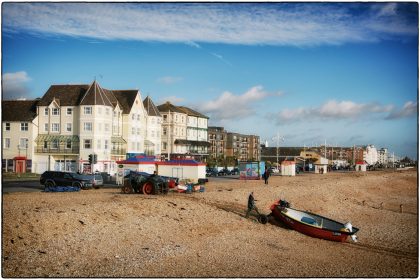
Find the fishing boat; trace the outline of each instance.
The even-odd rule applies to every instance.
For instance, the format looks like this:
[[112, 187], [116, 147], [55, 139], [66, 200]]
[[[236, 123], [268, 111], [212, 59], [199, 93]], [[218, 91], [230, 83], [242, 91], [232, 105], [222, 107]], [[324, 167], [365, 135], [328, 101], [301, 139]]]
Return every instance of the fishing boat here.
[[360, 229], [352, 226], [350, 222], [344, 224], [322, 216], [308, 212], [298, 210], [291, 208], [288, 202], [283, 200], [278, 200], [271, 207], [271, 215], [285, 224], [289, 227], [301, 233], [314, 237], [333, 241], [344, 242], [350, 236], [354, 242], [357, 242], [356, 232]]

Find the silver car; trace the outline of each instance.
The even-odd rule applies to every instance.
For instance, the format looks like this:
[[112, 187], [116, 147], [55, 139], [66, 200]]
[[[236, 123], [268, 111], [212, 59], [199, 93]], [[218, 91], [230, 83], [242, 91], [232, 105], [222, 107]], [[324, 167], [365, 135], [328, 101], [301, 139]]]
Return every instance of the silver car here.
[[97, 189], [102, 186], [104, 186], [104, 183], [102, 175], [98, 173], [94, 174], [91, 174], [83, 175], [91, 181], [93, 188]]

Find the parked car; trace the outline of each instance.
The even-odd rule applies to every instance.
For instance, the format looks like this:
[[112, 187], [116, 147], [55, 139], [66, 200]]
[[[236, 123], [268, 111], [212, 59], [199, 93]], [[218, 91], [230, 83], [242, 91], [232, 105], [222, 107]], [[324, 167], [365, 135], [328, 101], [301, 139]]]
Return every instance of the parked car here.
[[233, 170], [232, 168], [231, 175], [239, 175], [239, 169], [238, 168], [234, 168]]
[[206, 177], [209, 177], [214, 176], [212, 177], [218, 176], [218, 173], [216, 169], [212, 168], [207, 168], [206, 171]]
[[92, 188], [93, 185], [90, 179], [83, 176], [74, 172], [52, 171], [45, 171], [40, 177], [40, 183], [46, 187], [64, 186], [68, 186], [79, 187], [83, 189], [87, 189]]
[[231, 174], [231, 172], [226, 168], [223, 169], [218, 172], [218, 176], [232, 175]]
[[97, 189], [102, 186], [104, 186], [104, 181], [102, 175], [100, 173], [97, 173], [93, 174], [82, 175], [80, 176], [84, 176], [91, 181], [93, 188]]

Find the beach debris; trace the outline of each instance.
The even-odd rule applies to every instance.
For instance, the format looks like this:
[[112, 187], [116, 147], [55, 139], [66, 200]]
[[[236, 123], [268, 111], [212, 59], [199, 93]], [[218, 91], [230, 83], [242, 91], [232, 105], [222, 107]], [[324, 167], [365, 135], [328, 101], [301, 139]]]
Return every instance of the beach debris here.
[[85, 225], [85, 222], [81, 220], [78, 221], [83, 225]]

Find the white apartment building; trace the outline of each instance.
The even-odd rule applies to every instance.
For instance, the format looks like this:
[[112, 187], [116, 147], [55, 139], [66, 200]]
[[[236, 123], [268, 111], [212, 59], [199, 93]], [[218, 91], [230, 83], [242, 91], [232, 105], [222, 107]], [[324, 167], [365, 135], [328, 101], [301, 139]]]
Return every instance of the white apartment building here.
[[162, 120], [162, 116], [158, 109], [149, 96], [147, 96], [143, 101], [143, 105], [146, 111], [147, 115], [146, 128], [145, 153], [148, 155], [154, 155], [160, 158], [161, 152], [161, 146]]
[[378, 150], [378, 163], [383, 165], [387, 165], [388, 163], [388, 157], [389, 157], [388, 153], [388, 149], [386, 148], [382, 148]]
[[34, 160], [34, 140], [38, 132], [37, 123], [36, 105], [39, 100], [10, 100], [6, 101], [2, 101], [2, 172], [12, 172], [21, 173], [32, 172]]
[[181, 106], [176, 106], [168, 102], [165, 103], [157, 107], [162, 116], [162, 153], [166, 158], [177, 157], [192, 156], [200, 160], [204, 156], [208, 155], [208, 148], [210, 145], [207, 138], [208, 134], [208, 117], [205, 116], [189, 108]]
[[369, 165], [373, 165], [377, 163], [378, 161], [378, 154], [377, 149], [373, 146], [375, 145], [368, 145], [364, 151], [363, 152], [363, 158], [366, 162]]
[[[109, 90], [101, 88], [95, 80], [91, 85], [52, 85], [41, 99], [36, 99], [32, 115], [27, 108], [4, 113], [6, 108], [13, 108], [3, 100], [3, 167], [15, 170], [19, 163], [14, 159], [23, 153], [25, 146], [26, 158], [25, 165], [30, 166], [33, 173], [41, 173], [47, 170], [62, 170], [88, 172], [95, 171], [106, 172], [112, 175], [117, 171], [116, 161], [125, 159], [127, 153], [145, 153], [147, 116], [139, 90]], [[97, 154], [97, 163], [90, 165], [88, 159], [90, 154]], [[13, 144], [22, 141], [23, 145], [14, 149]], [[22, 126], [23, 131], [19, 131], [17, 126]], [[12, 113], [18, 116], [17, 120]]]

